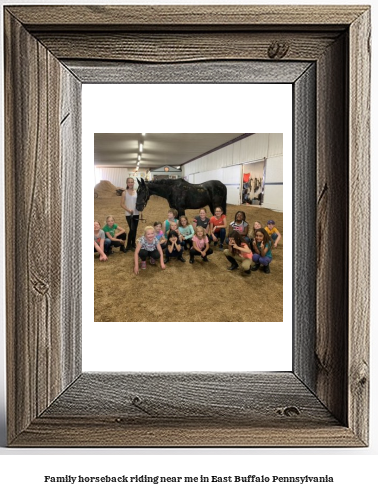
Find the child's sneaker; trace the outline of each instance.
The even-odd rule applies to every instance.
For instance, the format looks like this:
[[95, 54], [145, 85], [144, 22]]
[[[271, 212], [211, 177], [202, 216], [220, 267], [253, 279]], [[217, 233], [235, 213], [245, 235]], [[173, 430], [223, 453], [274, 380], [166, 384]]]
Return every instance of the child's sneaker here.
[[144, 269], [145, 271], [146, 267], [146, 261], [142, 261], [141, 264], [141, 269]]
[[153, 265], [157, 264], [156, 263], [155, 258], [154, 260], [151, 256], [150, 260], [150, 264]]

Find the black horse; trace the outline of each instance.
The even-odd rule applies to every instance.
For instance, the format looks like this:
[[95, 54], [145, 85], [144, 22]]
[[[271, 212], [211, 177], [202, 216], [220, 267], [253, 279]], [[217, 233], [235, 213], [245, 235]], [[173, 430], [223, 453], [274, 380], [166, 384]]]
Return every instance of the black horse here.
[[138, 183], [136, 207], [138, 211], [143, 211], [149, 199], [150, 195], [155, 195], [168, 199], [169, 207], [177, 210], [179, 216], [185, 215], [185, 209], [197, 209], [208, 206], [213, 215], [216, 207], [221, 207], [224, 215], [226, 212], [227, 188], [222, 182], [215, 180], [205, 182], [201, 184], [193, 184], [189, 183], [183, 179], [164, 179], [146, 183], [142, 178], [140, 182], [137, 178]]

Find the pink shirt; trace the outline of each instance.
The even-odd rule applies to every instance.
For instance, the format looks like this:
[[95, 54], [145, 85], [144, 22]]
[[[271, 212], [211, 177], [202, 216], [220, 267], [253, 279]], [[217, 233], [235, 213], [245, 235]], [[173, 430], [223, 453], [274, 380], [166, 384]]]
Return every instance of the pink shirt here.
[[206, 235], [204, 239], [199, 239], [195, 234], [192, 239], [193, 243], [195, 243], [198, 249], [203, 250], [208, 242], [208, 238]]
[[[239, 256], [243, 257], [244, 258], [252, 259], [252, 251], [250, 251], [250, 253], [243, 252], [236, 250]], [[242, 243], [241, 246], [241, 247], [250, 249], [246, 243]]]

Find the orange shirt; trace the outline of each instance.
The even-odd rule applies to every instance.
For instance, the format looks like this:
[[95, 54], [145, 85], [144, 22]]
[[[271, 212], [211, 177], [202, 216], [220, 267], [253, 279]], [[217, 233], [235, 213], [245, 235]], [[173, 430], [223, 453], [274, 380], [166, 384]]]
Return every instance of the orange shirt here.
[[216, 227], [220, 225], [224, 225], [224, 222], [225, 216], [223, 213], [220, 218], [216, 218], [216, 216], [212, 216], [210, 219], [210, 223], [214, 226], [215, 230], [214, 232], [216, 233], [220, 231], [221, 230]]

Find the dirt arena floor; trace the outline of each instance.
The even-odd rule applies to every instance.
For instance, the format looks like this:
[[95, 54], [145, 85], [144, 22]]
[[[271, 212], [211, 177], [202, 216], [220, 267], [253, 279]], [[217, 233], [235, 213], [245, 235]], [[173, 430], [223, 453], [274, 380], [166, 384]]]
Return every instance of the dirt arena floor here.
[[[271, 322], [283, 322], [283, 213], [254, 206], [243, 206], [227, 205], [227, 225], [233, 220], [236, 212], [242, 209], [246, 214], [246, 219], [251, 227], [256, 219], [265, 224], [270, 219], [274, 219], [282, 237], [277, 248], [273, 250], [273, 259], [270, 267], [272, 272], [267, 275], [260, 270], [247, 275], [238, 269], [232, 272], [226, 270], [229, 264], [219, 247], [213, 247], [214, 253], [209, 256], [209, 262], [204, 262], [197, 256], [193, 265], [189, 263], [189, 250], [184, 252], [185, 264], [172, 258], [163, 271], [158, 264], [152, 267], [147, 259], [147, 269], [142, 271], [136, 276], [133, 271], [134, 263], [134, 252], [122, 253], [117, 247], [105, 263], [100, 261], [98, 254], [94, 254], [95, 287], [94, 292], [94, 322], [262, 322], [267, 320]], [[99, 220], [103, 228], [107, 215], [113, 215], [116, 223], [128, 231], [124, 210], [120, 207], [121, 197], [116, 195], [114, 189], [105, 190], [96, 189], [98, 196], [94, 201], [94, 220]], [[146, 226], [166, 219], [169, 206], [167, 200], [153, 195], [143, 213], [146, 222], [139, 222], [137, 237], [141, 236]], [[186, 210], [189, 219], [198, 214], [198, 210]]]

